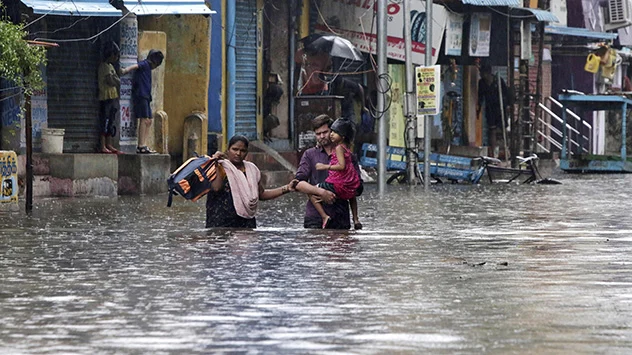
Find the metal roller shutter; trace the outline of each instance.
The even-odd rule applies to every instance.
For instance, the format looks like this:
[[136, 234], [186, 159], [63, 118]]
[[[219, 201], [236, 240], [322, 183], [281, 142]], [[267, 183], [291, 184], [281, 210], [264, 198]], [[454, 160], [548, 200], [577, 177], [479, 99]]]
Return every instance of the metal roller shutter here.
[[47, 16], [46, 23], [49, 31], [65, 28], [69, 29], [57, 32], [53, 35], [55, 39], [67, 40], [72, 39], [77, 41], [59, 41], [59, 47], [49, 49], [47, 70], [48, 78], [48, 126], [54, 128], [65, 128], [64, 145], [64, 153], [86, 153], [95, 152], [99, 138], [98, 113], [99, 108], [97, 71], [100, 60], [100, 50], [103, 42], [109, 40], [116, 40], [117, 26], [98, 37], [97, 41], [83, 40], [95, 35], [113, 23], [114, 18], [83, 18], [60, 16]]
[[236, 5], [236, 38], [235, 42], [236, 62], [236, 94], [235, 133], [243, 135], [251, 139], [257, 139], [257, 126], [256, 124], [257, 114], [257, 29], [256, 0], [237, 0]]

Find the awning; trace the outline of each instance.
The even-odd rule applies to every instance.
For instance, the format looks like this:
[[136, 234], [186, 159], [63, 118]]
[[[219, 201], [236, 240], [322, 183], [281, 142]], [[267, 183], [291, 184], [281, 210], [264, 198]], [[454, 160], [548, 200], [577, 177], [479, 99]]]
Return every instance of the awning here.
[[613, 40], [617, 38], [618, 34], [616, 33], [603, 32], [599, 32], [588, 30], [584, 28], [565, 27], [559, 26], [545, 26], [545, 34], [565, 36], [580, 37], [597, 40]]
[[554, 22], [556, 23], [560, 21], [557, 16], [551, 12], [539, 9], [530, 8], [522, 7], [517, 8], [512, 8], [509, 14], [514, 15], [517, 13], [521, 13], [525, 14], [529, 13], [533, 15], [538, 21], [545, 22]]
[[112, 16], [117, 17], [122, 15], [122, 12], [111, 5], [108, 0], [75, 0], [71, 1], [65, 0], [21, 0], [27, 7], [32, 8], [35, 14], [61, 15], [64, 16]]
[[184, 14], [213, 14], [216, 12], [211, 10], [204, 0], [123, 0], [126, 8], [131, 12], [137, 15], [147, 15]]
[[[34, 13], [39, 14], [70, 16], [103, 16], [120, 17], [123, 11], [117, 9], [107, 0], [20, 0], [27, 6], [33, 9]], [[125, 7], [131, 12], [137, 15], [194, 14], [213, 14], [216, 12], [211, 10], [204, 0], [124, 0]]]
[[462, 0], [462, 3], [467, 5], [484, 6], [512, 6], [517, 7], [522, 6], [522, 0]]

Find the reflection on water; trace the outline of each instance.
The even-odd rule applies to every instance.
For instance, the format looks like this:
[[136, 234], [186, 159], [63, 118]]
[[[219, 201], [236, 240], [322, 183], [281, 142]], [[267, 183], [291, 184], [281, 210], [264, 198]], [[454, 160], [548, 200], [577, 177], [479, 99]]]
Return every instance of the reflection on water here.
[[561, 176], [562, 186], [435, 186], [426, 194], [422, 188], [389, 187], [385, 199], [378, 199], [375, 186], [369, 186], [359, 204], [364, 231], [328, 232], [301, 229], [303, 196], [291, 195], [261, 204], [256, 231], [205, 230], [203, 203], [195, 204], [177, 198], [172, 208], [165, 208], [166, 196], [133, 198], [37, 200], [32, 217], [15, 214], [0, 214], [0, 318], [0, 353], [197, 353], [220, 352], [313, 353], [481, 353], [629, 353], [632, 349], [632, 269], [631, 176]]

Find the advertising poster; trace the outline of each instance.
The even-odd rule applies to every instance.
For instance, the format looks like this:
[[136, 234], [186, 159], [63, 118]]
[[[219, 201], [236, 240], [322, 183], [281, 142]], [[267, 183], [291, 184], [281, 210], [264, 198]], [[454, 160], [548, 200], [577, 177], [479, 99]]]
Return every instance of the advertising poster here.
[[[130, 73], [125, 75], [120, 78], [120, 140], [121, 142], [128, 141], [134, 141], [136, 138], [136, 134], [137, 128], [136, 119], [132, 117], [132, 104], [131, 100], [132, 92], [132, 82], [133, 74]], [[126, 59], [121, 59], [121, 67], [128, 67], [137, 63], [136, 59], [124, 58]]]
[[19, 190], [18, 181], [17, 156], [15, 152], [11, 151], [0, 151], [0, 209], [4, 210], [7, 205], [12, 204], [17, 208]]
[[464, 17], [462, 14], [454, 13], [449, 13], [448, 18], [446, 33], [445, 54], [451, 56], [461, 56], [463, 27]]
[[[31, 96], [32, 145], [34, 149], [39, 150], [41, 149], [41, 128], [48, 128], [47, 119], [48, 115], [47, 100], [48, 100], [47, 93], [47, 88], [45, 85], [43, 89], [35, 90]], [[24, 116], [21, 120], [20, 147], [26, 150], [26, 136], [25, 129], [26, 125]], [[45, 83], [47, 83], [46, 66], [42, 66], [42, 77]]]
[[406, 120], [405, 120], [403, 107], [405, 94], [405, 66], [400, 64], [388, 64], [388, 70], [392, 78], [392, 83], [390, 95], [391, 103], [388, 111], [389, 119], [389, 146], [400, 147], [405, 147], [405, 142], [404, 133]]
[[[120, 121], [118, 122], [119, 138], [121, 143], [130, 143], [136, 140], [137, 125], [136, 120], [132, 115], [133, 110], [131, 97], [132, 89], [132, 82], [133, 74], [129, 73], [120, 78]], [[128, 17], [120, 23], [120, 63], [121, 67], [128, 67], [138, 62], [138, 26], [135, 17]]]
[[439, 113], [441, 104], [440, 95], [441, 88], [440, 77], [440, 66], [430, 66], [428, 67], [417, 67], [415, 72], [417, 101], [418, 108], [417, 113], [418, 117], [425, 115], [435, 115]]
[[[375, 54], [377, 49], [376, 24], [374, 17], [376, 13], [375, 2], [371, 1], [342, 1], [329, 1], [326, 6], [319, 7], [319, 14], [315, 27], [319, 32], [333, 33], [349, 40], [361, 51]], [[398, 60], [405, 61], [405, 48], [403, 34], [403, 0], [389, 0], [387, 7], [387, 57]], [[427, 24], [425, 10], [425, 1], [411, 1], [409, 12], [411, 19], [412, 45], [412, 60], [415, 65], [425, 65], [426, 29]], [[448, 12], [443, 6], [434, 4], [432, 10], [432, 51], [433, 65], [437, 61], [442, 40], [448, 19]]]
[[476, 57], [488, 57], [490, 51], [491, 29], [491, 13], [473, 13], [471, 16], [470, 30], [469, 45], [469, 55]]

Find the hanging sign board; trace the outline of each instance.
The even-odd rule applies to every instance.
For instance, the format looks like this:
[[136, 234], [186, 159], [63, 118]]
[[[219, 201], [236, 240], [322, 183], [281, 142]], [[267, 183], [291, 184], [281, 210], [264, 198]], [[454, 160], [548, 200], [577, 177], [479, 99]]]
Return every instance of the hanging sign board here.
[[470, 30], [469, 45], [468, 44], [469, 51], [469, 55], [475, 57], [488, 57], [490, 52], [491, 28], [491, 22], [492, 18], [490, 13], [472, 13], [471, 16]]
[[441, 84], [440, 81], [440, 66], [431, 66], [427, 67], [417, 67], [415, 72], [417, 101], [417, 114], [418, 118], [424, 115], [435, 115], [439, 113], [441, 104], [440, 95]]
[[531, 27], [531, 23], [527, 21], [521, 21], [520, 36], [521, 34], [521, 60], [530, 60], [532, 56], [532, 46]]
[[461, 56], [462, 40], [463, 27], [464, 17], [462, 14], [454, 13], [449, 13], [448, 16], [446, 31], [445, 54], [451, 56]]
[[[376, 22], [375, 18], [376, 12], [376, 1], [358, 1], [334, 0], [326, 2], [326, 6], [319, 6], [317, 21], [315, 28], [320, 32], [332, 33], [350, 40], [360, 51], [376, 54], [377, 50]], [[405, 61], [405, 48], [403, 34], [404, 0], [389, 0], [386, 8], [387, 26], [387, 58]], [[426, 5], [424, 1], [410, 1], [409, 15], [411, 19], [412, 62], [417, 65], [425, 65], [426, 39], [426, 28], [427, 24], [425, 9]], [[434, 65], [437, 61], [448, 17], [448, 11], [442, 5], [432, 4], [432, 60]]]

